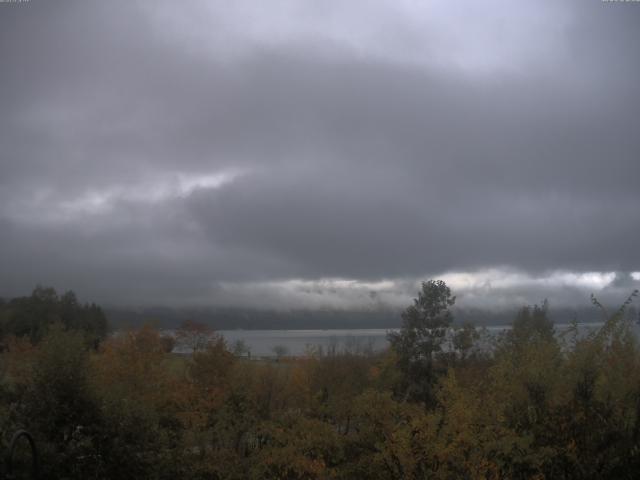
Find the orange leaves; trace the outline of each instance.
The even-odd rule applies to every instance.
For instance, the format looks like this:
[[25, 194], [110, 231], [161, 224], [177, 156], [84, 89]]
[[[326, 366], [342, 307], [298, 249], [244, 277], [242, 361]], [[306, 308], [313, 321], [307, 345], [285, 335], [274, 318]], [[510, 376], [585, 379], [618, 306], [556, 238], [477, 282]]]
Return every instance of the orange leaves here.
[[201, 429], [209, 425], [212, 414], [222, 406], [230, 390], [229, 380], [236, 358], [228, 351], [222, 338], [217, 338], [216, 342], [210, 342], [203, 351], [196, 351], [191, 358], [185, 360], [186, 365], [180, 397], [181, 401], [180, 417], [187, 428]]
[[223, 339], [219, 337], [214, 341], [210, 342], [201, 350], [194, 353], [188, 365], [188, 372], [190, 380], [204, 390], [218, 387], [225, 387], [230, 374], [231, 368], [235, 362], [235, 357], [227, 350], [226, 345]]
[[253, 478], [272, 479], [310, 480], [332, 478], [335, 472], [333, 466], [344, 460], [340, 436], [331, 426], [318, 420], [309, 419], [298, 415], [293, 415], [283, 419], [283, 423], [266, 425], [261, 434], [269, 438], [268, 445], [258, 453], [252, 472]]
[[31, 382], [33, 374], [32, 368], [37, 354], [37, 349], [28, 338], [24, 337], [9, 336], [5, 341], [6, 350], [2, 355], [2, 363], [3, 373], [8, 377], [7, 380], [14, 385], [21, 385]]
[[150, 327], [146, 326], [138, 330], [123, 332], [103, 343], [101, 354], [93, 358], [93, 366], [95, 374], [95, 385], [106, 398], [116, 401], [128, 400], [156, 409], [161, 403], [166, 403], [167, 394], [170, 390], [170, 377], [166, 363], [167, 357], [160, 334]]
[[178, 346], [192, 353], [204, 350], [210, 343], [214, 343], [220, 339], [210, 327], [204, 324], [190, 320], [185, 320], [176, 331], [175, 333]]

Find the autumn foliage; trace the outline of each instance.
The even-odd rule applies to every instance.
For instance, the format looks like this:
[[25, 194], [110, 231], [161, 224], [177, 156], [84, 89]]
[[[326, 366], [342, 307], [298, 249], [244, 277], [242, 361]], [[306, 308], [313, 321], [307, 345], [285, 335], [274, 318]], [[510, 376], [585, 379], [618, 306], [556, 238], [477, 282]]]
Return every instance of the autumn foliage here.
[[355, 349], [312, 351], [300, 358], [284, 357], [278, 360], [252, 360], [234, 355], [220, 336], [198, 324], [186, 323], [183, 341], [191, 341], [191, 354], [171, 354], [161, 333], [150, 327], [110, 335], [96, 347], [82, 330], [54, 321], [36, 335], [4, 336], [0, 366], [0, 421], [3, 433], [26, 427], [35, 434], [41, 452], [44, 479], [261, 479], [304, 480], [327, 479], [635, 479], [640, 468], [640, 348], [624, 306], [593, 331], [556, 332], [546, 305], [522, 308], [510, 331], [491, 340], [469, 325], [455, 329], [449, 309], [454, 299], [445, 284], [427, 282], [415, 303], [405, 312], [403, 329], [391, 339], [391, 349], [377, 354]]

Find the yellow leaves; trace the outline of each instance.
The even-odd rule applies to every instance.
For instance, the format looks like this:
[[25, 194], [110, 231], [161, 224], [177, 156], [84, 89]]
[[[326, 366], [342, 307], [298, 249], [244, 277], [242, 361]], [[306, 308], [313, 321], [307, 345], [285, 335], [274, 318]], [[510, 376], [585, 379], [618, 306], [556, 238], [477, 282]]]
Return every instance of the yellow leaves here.
[[35, 361], [38, 350], [27, 337], [20, 337], [10, 336], [5, 340], [6, 352], [2, 354], [2, 364], [3, 374], [7, 376], [6, 381], [12, 385], [23, 385], [31, 382], [33, 375], [33, 365]]
[[[91, 376], [103, 417], [118, 449], [140, 430], [150, 432], [131, 457], [136, 461], [160, 444], [177, 459], [184, 458], [192, 478], [208, 478], [312, 480], [361, 478], [386, 480], [544, 478], [572, 467], [593, 471], [625, 458], [617, 453], [632, 451], [640, 387], [640, 352], [634, 340], [621, 336], [606, 342], [579, 341], [573, 350], [560, 350], [555, 342], [539, 340], [500, 351], [496, 357], [456, 363], [444, 374], [438, 373], [433, 409], [393, 394], [396, 359], [393, 352], [373, 358], [348, 354], [317, 355], [277, 362], [237, 360], [227, 349], [223, 340], [218, 338], [191, 356], [170, 355], [157, 332], [147, 327], [110, 338], [91, 358]], [[30, 365], [42, 356], [27, 342], [14, 341], [3, 356], [5, 373], [20, 382], [34, 379]], [[65, 377], [72, 377], [73, 369], [65, 368]], [[618, 440], [621, 446], [609, 446]]]
[[505, 458], [515, 462], [526, 453], [528, 442], [507, 426], [500, 414], [500, 409], [494, 391], [482, 382], [482, 378], [461, 385], [456, 371], [451, 369], [441, 381], [438, 396], [441, 408], [426, 417], [425, 425], [421, 430], [430, 431], [431, 454], [438, 459], [439, 466], [433, 478], [505, 478], [508, 467], [502, 463]]
[[258, 453], [252, 472], [253, 478], [260, 479], [315, 480], [331, 478], [335, 472], [331, 466], [343, 460], [343, 453], [341, 447], [341, 437], [331, 426], [318, 420], [310, 419], [297, 415], [281, 419], [283, 423], [266, 425], [261, 434], [270, 439], [267, 446]]
[[220, 337], [217, 341], [208, 344], [202, 351], [198, 351], [193, 354], [188, 365], [188, 369], [189, 379], [200, 388], [206, 390], [210, 390], [217, 387], [222, 388], [226, 387], [231, 369], [235, 361], [235, 357], [226, 349], [226, 345]]
[[311, 373], [308, 367], [309, 361], [302, 361], [292, 366], [291, 370], [290, 385], [290, 392], [295, 404], [299, 407], [309, 406], [312, 402], [312, 382]]
[[324, 473], [326, 467], [322, 460], [314, 459], [309, 459], [303, 456], [292, 454], [280, 450], [275, 454], [271, 455], [263, 461], [263, 463], [254, 474], [256, 479], [258, 478], [266, 480], [311, 480], [323, 478], [322, 474]]
[[165, 361], [167, 357], [159, 333], [150, 327], [146, 326], [136, 331], [124, 332], [104, 342], [99, 356], [95, 356], [92, 360], [95, 387], [105, 401], [119, 404], [123, 401], [132, 402], [152, 410], [158, 410], [167, 405], [174, 387]]

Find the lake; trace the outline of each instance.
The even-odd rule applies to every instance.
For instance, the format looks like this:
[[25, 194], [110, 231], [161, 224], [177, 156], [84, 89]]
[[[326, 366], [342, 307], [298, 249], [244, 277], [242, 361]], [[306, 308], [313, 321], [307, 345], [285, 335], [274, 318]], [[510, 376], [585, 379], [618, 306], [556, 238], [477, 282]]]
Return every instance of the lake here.
[[[303, 355], [311, 349], [321, 347], [324, 351], [334, 348], [339, 351], [347, 349], [351, 351], [362, 351], [366, 350], [379, 351], [384, 349], [388, 346], [387, 333], [398, 329], [329, 329], [325, 330], [222, 330], [218, 331], [226, 340], [230, 350], [237, 341], [243, 341], [254, 357], [268, 357], [275, 356], [274, 348], [279, 347], [283, 348], [284, 355], [298, 356]], [[485, 327], [489, 336], [494, 336], [511, 327], [503, 325]], [[581, 323], [580, 328], [584, 333], [599, 327], [602, 323]], [[570, 324], [556, 324], [556, 331], [560, 333], [568, 329]], [[174, 351], [180, 352], [180, 347]]]

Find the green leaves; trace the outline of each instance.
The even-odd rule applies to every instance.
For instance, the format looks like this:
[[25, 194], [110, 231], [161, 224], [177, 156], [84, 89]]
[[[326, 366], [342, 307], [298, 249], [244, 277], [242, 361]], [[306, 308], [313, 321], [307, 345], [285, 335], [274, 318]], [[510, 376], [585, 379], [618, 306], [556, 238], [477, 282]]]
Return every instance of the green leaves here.
[[455, 304], [455, 298], [443, 280], [430, 280], [422, 283], [422, 288], [413, 304], [406, 309], [402, 315], [403, 324], [401, 330], [387, 335], [392, 347], [398, 358], [397, 366], [403, 374], [403, 382], [398, 387], [398, 393], [408, 399], [425, 402], [426, 406], [432, 404], [435, 399], [433, 389], [437, 376], [437, 370], [443, 366], [438, 363], [437, 355], [442, 351], [442, 347], [453, 319], [449, 308]]
[[27, 337], [33, 342], [37, 342], [45, 336], [52, 325], [59, 323], [69, 330], [81, 332], [87, 345], [96, 348], [99, 342], [106, 338], [108, 330], [107, 320], [101, 308], [94, 304], [84, 304], [79, 303], [74, 292], [69, 291], [59, 296], [53, 288], [37, 286], [31, 296], [14, 298], [4, 303], [0, 303], [0, 334], [5, 337], [11, 335], [22, 337]]

